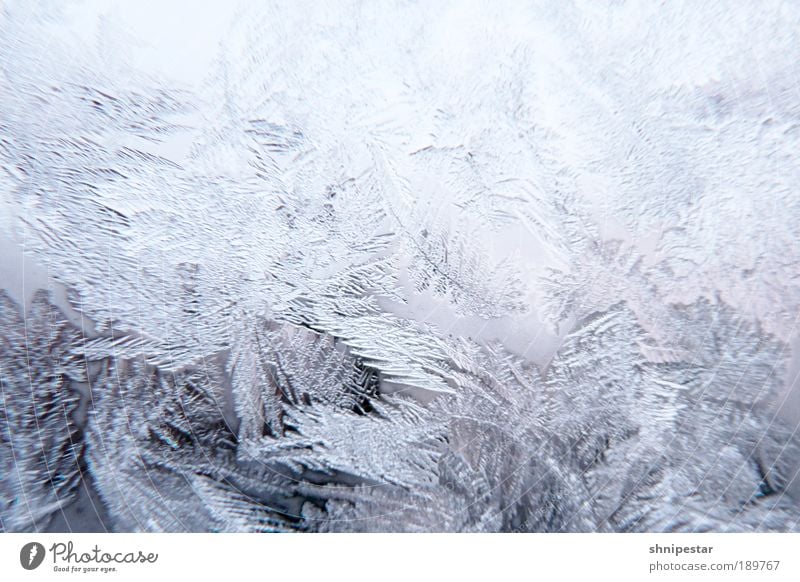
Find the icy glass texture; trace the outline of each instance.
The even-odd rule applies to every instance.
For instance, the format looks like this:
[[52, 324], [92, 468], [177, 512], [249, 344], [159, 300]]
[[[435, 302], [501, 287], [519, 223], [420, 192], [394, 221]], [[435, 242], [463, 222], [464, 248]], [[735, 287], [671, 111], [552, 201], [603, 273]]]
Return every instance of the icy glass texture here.
[[797, 184], [800, 143], [800, 7], [790, 2], [342, 2], [243, 2], [230, 6], [88, 1], [71, 4], [11, 1], [0, 5], [0, 320], [0, 530], [247, 531], [794, 531], [800, 530], [800, 333], [800, 197]]

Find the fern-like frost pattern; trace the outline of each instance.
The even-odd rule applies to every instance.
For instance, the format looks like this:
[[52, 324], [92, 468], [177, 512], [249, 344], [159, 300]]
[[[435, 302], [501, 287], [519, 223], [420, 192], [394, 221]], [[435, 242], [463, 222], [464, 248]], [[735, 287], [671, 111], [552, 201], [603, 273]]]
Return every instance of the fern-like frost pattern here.
[[[800, 531], [800, 412], [797, 404], [800, 209], [796, 183], [799, 11], [772, 1], [760, 6], [539, 3], [500, 7], [491, 3], [367, 4], [347, 1], [254, 3], [207, 16], [217, 25], [219, 44], [195, 76], [147, 60], [146, 27], [124, 10], [88, 0], [72, 8], [13, 1], [0, 6], [0, 246], [12, 258], [0, 261], [0, 289], [0, 531], [16, 532], [81, 527], [70, 511], [90, 503], [98, 523], [83, 526], [119, 531], [410, 531], [505, 532]], [[19, 272], [19, 263], [46, 272], [46, 286]]]

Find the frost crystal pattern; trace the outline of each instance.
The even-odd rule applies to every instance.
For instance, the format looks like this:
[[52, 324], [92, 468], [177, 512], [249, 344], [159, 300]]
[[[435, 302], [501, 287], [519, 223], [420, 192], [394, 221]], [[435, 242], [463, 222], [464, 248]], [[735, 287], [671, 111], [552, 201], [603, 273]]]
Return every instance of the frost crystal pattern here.
[[246, 3], [205, 15], [206, 34], [159, 35], [158, 13], [144, 22], [123, 5], [86, 0], [71, 7], [13, 1], [0, 5], [0, 251], [0, 387], [0, 530], [231, 531], [603, 531], [799, 531], [800, 527], [800, 390], [794, 388], [800, 364], [800, 199], [798, 194], [800, 10], [773, 1], [756, 5], [600, 3], [427, 3], [292, 2]]

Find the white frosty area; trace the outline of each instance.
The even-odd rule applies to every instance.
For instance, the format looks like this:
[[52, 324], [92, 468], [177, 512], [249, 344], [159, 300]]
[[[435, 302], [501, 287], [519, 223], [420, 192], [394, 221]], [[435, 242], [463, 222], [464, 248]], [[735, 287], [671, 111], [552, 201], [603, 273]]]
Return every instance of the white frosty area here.
[[[800, 130], [800, 8], [789, 3], [430, 2], [280, 2], [217, 6], [97, 1], [73, 4], [9, 2], [0, 9], [0, 285], [17, 304], [3, 296], [0, 362], [4, 394], [1, 529], [40, 528], [78, 495], [76, 472], [91, 476], [110, 527], [122, 530], [384, 529], [481, 531], [798, 529], [800, 333], [800, 199], [797, 189]], [[28, 442], [43, 430], [52, 436], [52, 450], [69, 445], [75, 464], [55, 475], [45, 452]], [[38, 423], [35, 390], [74, 417]], [[41, 353], [30, 353], [31, 325], [40, 330]], [[13, 451], [29, 451], [24, 472]], [[31, 368], [48, 380], [32, 388]]]

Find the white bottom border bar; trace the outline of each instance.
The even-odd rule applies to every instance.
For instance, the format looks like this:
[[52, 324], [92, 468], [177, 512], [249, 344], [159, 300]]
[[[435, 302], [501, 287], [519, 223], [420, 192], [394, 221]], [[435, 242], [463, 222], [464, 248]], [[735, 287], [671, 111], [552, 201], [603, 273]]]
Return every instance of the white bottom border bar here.
[[800, 580], [800, 534], [303, 534], [0, 534], [0, 570], [3, 580], [138, 580], [225, 580], [256, 577], [306, 580], [331, 575], [346, 577], [349, 582], [381, 579], [383, 575], [446, 580], [575, 579], [654, 580], [731, 579], [766, 581]]

